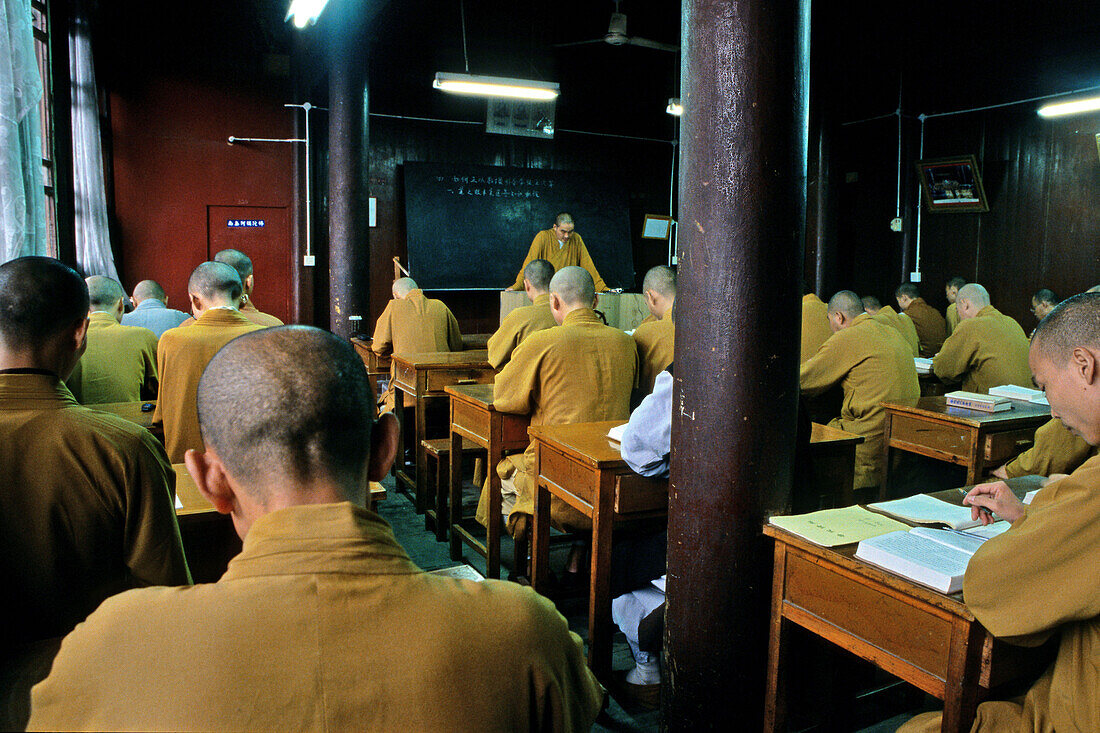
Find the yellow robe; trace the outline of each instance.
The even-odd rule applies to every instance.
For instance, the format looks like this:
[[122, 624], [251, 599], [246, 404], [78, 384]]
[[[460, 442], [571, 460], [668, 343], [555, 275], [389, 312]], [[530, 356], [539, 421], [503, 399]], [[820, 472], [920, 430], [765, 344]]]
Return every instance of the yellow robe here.
[[[973, 731], [993, 733], [1003, 731], [1100, 731], [1100, 591], [1097, 572], [1100, 562], [1100, 460], [1095, 456], [1066, 478], [1044, 487], [1036, 496], [1025, 517], [1016, 521], [1008, 531], [985, 542], [970, 561], [964, 578], [963, 597], [976, 618], [994, 635], [1024, 646], [1039, 645], [1055, 631], [1061, 634], [1056, 661], [1022, 698], [1010, 701], [989, 701], [978, 706]], [[900, 730], [904, 731], [940, 730], [939, 712], [916, 717]]]
[[803, 295], [802, 307], [800, 363], [803, 363], [815, 354], [821, 346], [832, 334], [827, 315], [828, 311], [827, 304], [822, 301], [814, 293]]
[[579, 266], [587, 270], [592, 277], [597, 292], [607, 291], [608, 287], [599, 274], [581, 236], [575, 231], [564, 246], [560, 246], [553, 229], [542, 230], [535, 236], [512, 289], [523, 290], [523, 271], [529, 263], [536, 259], [544, 259], [550, 262], [556, 271], [566, 266]]
[[501, 580], [478, 582], [434, 576], [420, 571], [399, 545], [385, 521], [365, 509], [344, 503], [291, 507], [260, 517], [248, 533], [242, 550], [219, 581], [186, 589], [155, 588], [133, 591], [111, 599], [65, 640], [48, 678], [34, 688], [30, 729], [308, 731], [589, 730], [599, 711], [605, 693], [586, 665], [582, 644], [552, 603], [529, 589]]
[[86, 350], [66, 384], [81, 404], [94, 404], [137, 401], [157, 398], [157, 377], [156, 360], [157, 338], [153, 332], [146, 328], [121, 325], [112, 314], [104, 312], [90, 313]]
[[153, 417], [153, 424], [162, 424], [167, 452], [172, 463], [182, 463], [187, 448], [202, 450], [204, 446], [199, 428], [196, 402], [198, 383], [204, 369], [220, 348], [239, 335], [262, 329], [235, 310], [216, 308], [207, 311], [189, 326], [182, 326], [166, 331], [160, 339], [157, 352], [160, 387], [157, 404]]
[[934, 357], [932, 369], [936, 376], [946, 381], [962, 380], [961, 390], [986, 394], [991, 387], [1002, 385], [1034, 386], [1028, 361], [1029, 341], [1019, 324], [1010, 317], [1005, 316], [991, 306], [985, 306], [973, 317], [962, 321], [951, 336], [944, 342], [938, 354]]
[[640, 369], [638, 388], [644, 395], [652, 392], [657, 375], [673, 362], [674, 354], [675, 324], [672, 320], [672, 309], [670, 308], [661, 320], [646, 324], [640, 324], [632, 334], [637, 345]]
[[163, 448], [148, 431], [122, 418], [79, 405], [64, 384], [52, 375], [4, 373], [0, 375], [0, 577], [7, 599], [3, 612], [4, 630], [0, 644], [0, 657], [7, 643], [20, 644], [65, 634], [109, 596], [136, 586], [190, 584], [173, 503], [175, 476]]
[[253, 323], [266, 327], [270, 327], [284, 325], [282, 321], [275, 316], [261, 312], [256, 308], [250, 300], [238, 311]]
[[877, 321], [893, 328], [901, 335], [910, 348], [914, 357], [919, 356], [919, 341], [915, 327], [911, 319], [903, 314], [899, 314], [891, 307], [887, 305], [882, 307], [872, 318]]
[[947, 308], [945, 314], [946, 332], [948, 336], [956, 329], [960, 322], [960, 319], [957, 310], [957, 303], [950, 303]]
[[553, 327], [557, 325], [549, 305], [549, 292], [536, 296], [532, 305], [513, 309], [502, 321], [499, 328], [489, 339], [487, 345], [489, 363], [498, 371], [510, 360], [513, 351], [526, 337], [532, 333]]
[[1030, 475], [1048, 476], [1058, 473], [1071, 473], [1087, 460], [1096, 454], [1096, 449], [1068, 430], [1060, 419], [1054, 418], [1036, 430], [1033, 446], [1006, 464], [1005, 469], [1009, 478]]
[[[494, 388], [494, 408], [500, 412], [531, 415], [531, 425], [557, 425], [596, 421], [628, 419], [630, 393], [637, 383], [638, 355], [633, 339], [621, 331], [605, 325], [591, 308], [580, 308], [567, 314], [561, 326], [532, 334], [517, 347], [511, 360], [496, 378]], [[532, 444], [523, 454], [505, 458], [496, 468], [503, 478], [514, 473], [518, 498], [508, 520], [509, 531], [514, 533], [519, 517], [533, 515], [536, 462], [535, 449]], [[563, 502], [552, 497], [551, 518], [556, 526], [580, 529], [590, 528], [590, 520]], [[476, 518], [483, 524], [497, 519], [488, 517], [488, 482], [485, 482]]]
[[824, 343], [815, 356], [800, 367], [800, 383], [802, 391], [808, 396], [817, 395], [839, 382], [843, 389], [843, 403], [840, 417], [831, 421], [829, 425], [863, 436], [866, 440], [856, 447], [855, 488], [877, 486], [881, 482], [885, 412], [881, 405], [882, 401], [912, 401], [919, 398], [920, 391], [912, 355], [908, 346], [896, 330], [873, 319], [866, 312], [856, 318], [852, 325], [836, 333]]
[[936, 310], [930, 306], [921, 298], [915, 298], [903, 312], [910, 317], [917, 332], [920, 346], [920, 357], [933, 357], [939, 350], [946, 338], [946, 323], [942, 315]]

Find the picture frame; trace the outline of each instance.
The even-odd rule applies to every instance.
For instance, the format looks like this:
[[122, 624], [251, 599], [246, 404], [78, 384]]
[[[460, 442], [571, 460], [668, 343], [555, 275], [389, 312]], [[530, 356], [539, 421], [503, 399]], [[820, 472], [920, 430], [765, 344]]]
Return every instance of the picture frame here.
[[647, 239], [668, 240], [670, 236], [672, 223], [672, 217], [663, 215], [645, 214], [642, 227], [641, 238]]
[[989, 211], [988, 202], [983, 186], [975, 155], [959, 156], [921, 160], [916, 163], [927, 211], [931, 213], [950, 212], [965, 212], [969, 213]]

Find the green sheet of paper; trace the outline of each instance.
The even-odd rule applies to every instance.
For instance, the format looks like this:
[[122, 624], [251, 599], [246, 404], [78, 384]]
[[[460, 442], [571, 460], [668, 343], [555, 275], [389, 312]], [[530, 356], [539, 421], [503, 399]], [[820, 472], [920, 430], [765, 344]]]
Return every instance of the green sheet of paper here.
[[909, 525], [855, 505], [848, 507], [818, 511], [808, 514], [785, 516], [774, 516], [769, 519], [771, 524], [821, 546], [830, 547], [853, 543], [890, 532], [909, 529]]

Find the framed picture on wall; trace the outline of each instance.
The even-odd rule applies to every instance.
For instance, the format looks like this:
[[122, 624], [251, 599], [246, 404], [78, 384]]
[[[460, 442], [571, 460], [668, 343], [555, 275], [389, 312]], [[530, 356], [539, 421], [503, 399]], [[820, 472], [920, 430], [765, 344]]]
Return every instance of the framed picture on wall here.
[[976, 160], [974, 155], [952, 157], [917, 161], [916, 164], [926, 205], [929, 212], [987, 212], [989, 209]]

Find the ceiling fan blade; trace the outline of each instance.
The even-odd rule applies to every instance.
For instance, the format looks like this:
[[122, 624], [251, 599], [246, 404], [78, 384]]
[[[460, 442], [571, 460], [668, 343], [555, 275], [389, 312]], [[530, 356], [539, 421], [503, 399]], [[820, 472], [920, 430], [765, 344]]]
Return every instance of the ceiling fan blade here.
[[605, 42], [603, 38], [597, 39], [573, 42], [551, 44], [551, 47], [558, 48], [586, 45], [595, 44], [601, 44]]
[[675, 53], [679, 53], [680, 49], [679, 46], [662, 43], [644, 38], [633, 37], [626, 40], [629, 45]]

